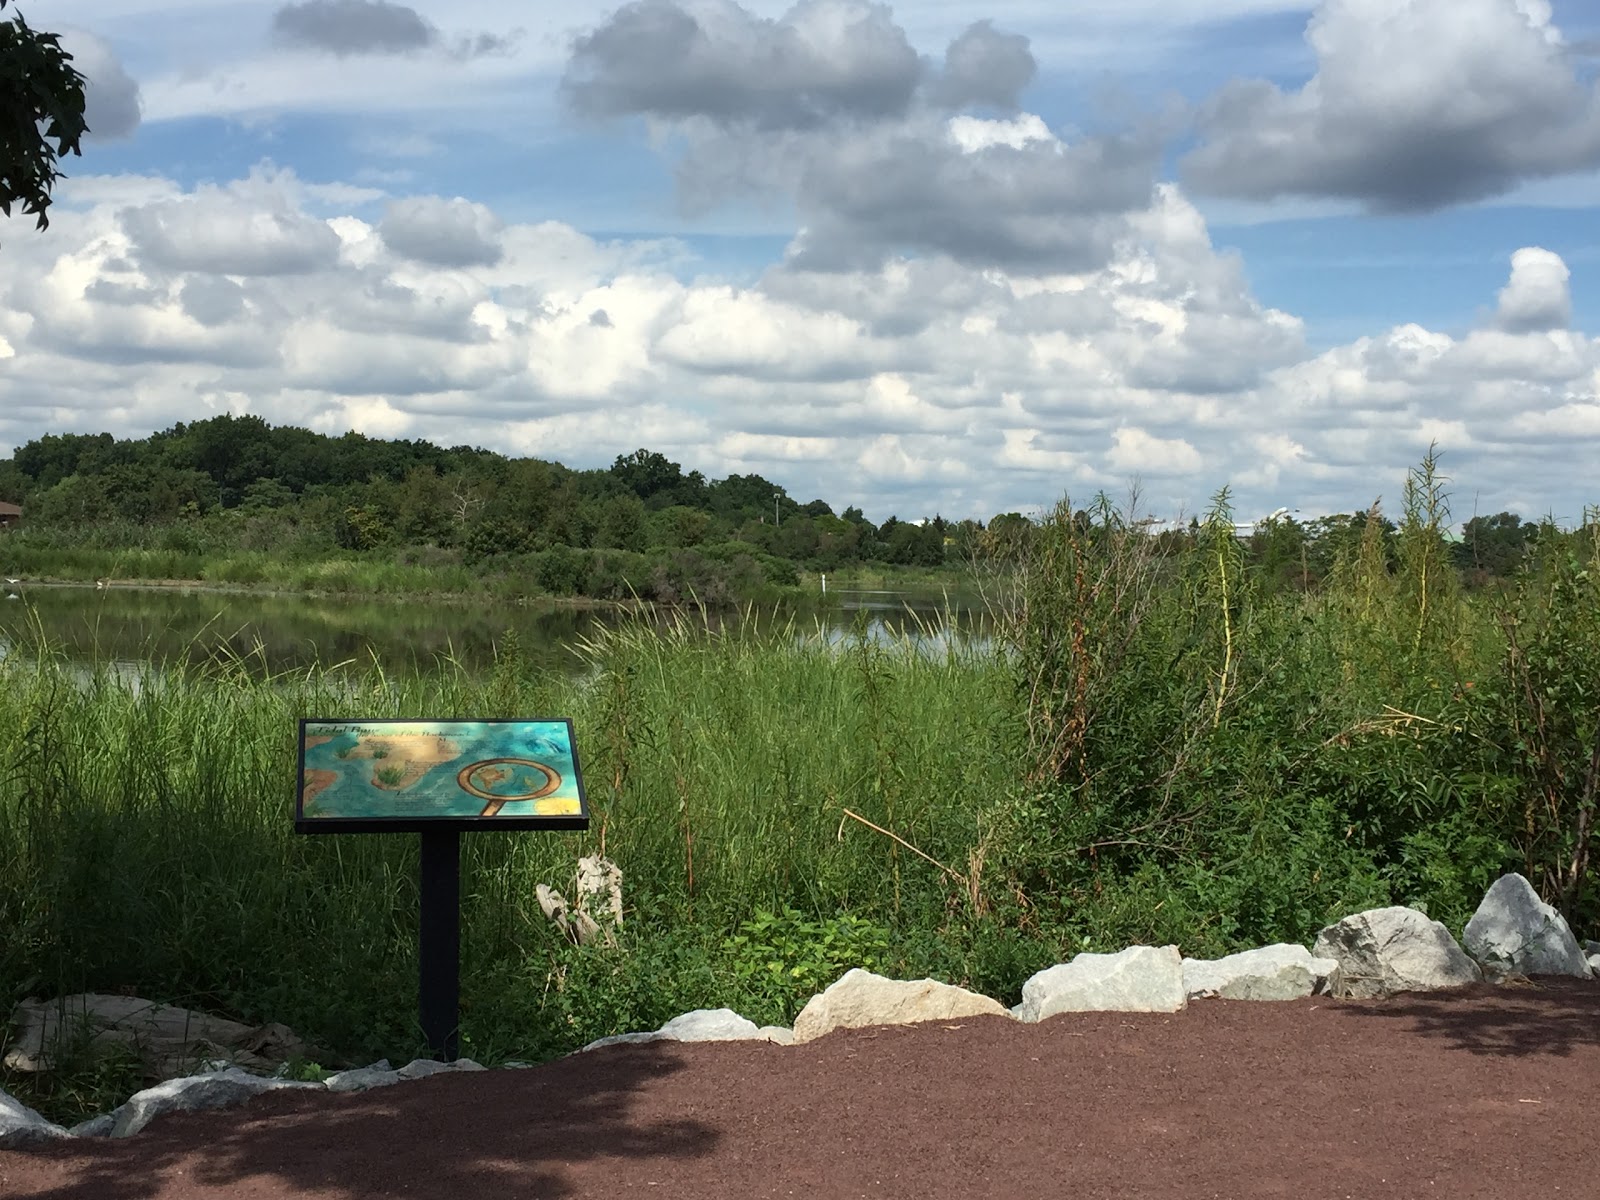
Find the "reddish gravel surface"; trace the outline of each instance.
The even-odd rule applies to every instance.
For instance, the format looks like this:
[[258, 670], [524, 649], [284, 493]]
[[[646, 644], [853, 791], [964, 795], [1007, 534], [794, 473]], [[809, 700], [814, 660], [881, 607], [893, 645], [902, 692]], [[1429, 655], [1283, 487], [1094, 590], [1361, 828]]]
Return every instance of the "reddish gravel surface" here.
[[1600, 985], [1543, 979], [1535, 985], [1397, 997], [1386, 1001], [1201, 1002], [1176, 1015], [1063, 1015], [1033, 1026], [996, 1018], [841, 1032], [797, 1048], [752, 1043], [620, 1045], [531, 1069], [443, 1076], [357, 1095], [273, 1094], [233, 1111], [169, 1116], [131, 1140], [68, 1143], [33, 1152], [0, 1152], [0, 1195], [7, 1200], [288, 1200], [648, 1197], [740, 1198], [769, 1197], [1420, 1197], [1600, 1196]]

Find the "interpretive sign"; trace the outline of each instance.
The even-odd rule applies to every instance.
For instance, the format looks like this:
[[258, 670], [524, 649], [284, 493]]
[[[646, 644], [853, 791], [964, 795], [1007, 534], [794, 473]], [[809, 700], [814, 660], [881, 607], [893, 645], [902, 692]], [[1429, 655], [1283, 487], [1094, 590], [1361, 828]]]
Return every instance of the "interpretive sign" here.
[[419, 1013], [421, 1030], [429, 1045], [446, 1061], [456, 1058], [459, 1041], [459, 833], [472, 830], [588, 829], [589, 819], [570, 719], [495, 720], [301, 719], [299, 733], [299, 767], [294, 826], [299, 833], [420, 832]]
[[307, 719], [300, 721], [300, 765], [295, 826], [299, 832], [420, 831], [437, 828], [587, 829], [588, 817], [570, 720], [343, 720]]

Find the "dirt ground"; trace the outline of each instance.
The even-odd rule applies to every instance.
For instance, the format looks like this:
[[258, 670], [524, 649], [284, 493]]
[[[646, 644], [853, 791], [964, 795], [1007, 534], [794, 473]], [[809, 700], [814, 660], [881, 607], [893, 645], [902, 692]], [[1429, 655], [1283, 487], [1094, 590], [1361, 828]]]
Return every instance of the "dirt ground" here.
[[446, 1075], [361, 1094], [273, 1093], [239, 1109], [165, 1117], [131, 1140], [69, 1142], [30, 1152], [0, 1152], [0, 1196], [8, 1200], [339, 1200], [678, 1196], [709, 1200], [762, 1197], [1194, 1197], [1600, 1197], [1600, 983], [1541, 979], [1532, 986], [1485, 987], [1376, 1001], [1200, 1002], [1175, 1015], [1101, 1013], [1059, 1016], [1034, 1026], [997, 1017], [837, 1033], [801, 1047], [748, 1043], [619, 1045], [529, 1069]]

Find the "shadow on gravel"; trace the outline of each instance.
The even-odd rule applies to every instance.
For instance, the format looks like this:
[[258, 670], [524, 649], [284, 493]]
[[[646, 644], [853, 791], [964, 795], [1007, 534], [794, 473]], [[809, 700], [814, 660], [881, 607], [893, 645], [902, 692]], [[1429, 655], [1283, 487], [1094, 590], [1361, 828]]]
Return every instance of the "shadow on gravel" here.
[[1528, 984], [1484, 985], [1438, 993], [1407, 993], [1378, 1002], [1344, 1005], [1338, 1011], [1354, 1020], [1402, 1022], [1421, 1036], [1444, 1039], [1457, 1049], [1488, 1056], [1568, 1056], [1577, 1051], [1600, 1051], [1600, 983], [1559, 977], [1540, 977]]
[[[607, 1048], [527, 1069], [444, 1075], [358, 1094], [304, 1092], [267, 1094], [238, 1109], [161, 1118], [135, 1137], [116, 1141], [78, 1141], [28, 1154], [0, 1155], [8, 1200], [143, 1200], [247, 1191], [252, 1198], [316, 1197], [320, 1200], [365, 1200], [402, 1195], [411, 1200], [456, 1200], [467, 1197], [560, 1199], [578, 1194], [564, 1167], [590, 1159], [686, 1159], [713, 1153], [720, 1136], [693, 1119], [634, 1113], [640, 1089], [683, 1068], [683, 1059], [664, 1043]], [[628, 1171], [648, 1180], [648, 1160]]]

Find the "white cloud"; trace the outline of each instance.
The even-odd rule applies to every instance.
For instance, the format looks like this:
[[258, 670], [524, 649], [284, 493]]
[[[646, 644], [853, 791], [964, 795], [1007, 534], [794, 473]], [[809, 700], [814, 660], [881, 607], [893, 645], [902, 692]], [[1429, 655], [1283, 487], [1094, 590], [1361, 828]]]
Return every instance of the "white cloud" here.
[[562, 87], [576, 113], [595, 118], [644, 118], [674, 163], [682, 208], [700, 216], [754, 194], [792, 202], [800, 224], [790, 248], [789, 263], [825, 272], [877, 268], [898, 254], [931, 254], [1012, 272], [1098, 267], [1107, 260], [1129, 217], [1149, 204], [1161, 154], [1159, 122], [1062, 142], [1032, 113], [1005, 122], [958, 111], [970, 106], [1013, 109], [1036, 67], [1026, 39], [980, 21], [949, 43], [942, 68], [917, 53], [887, 7], [862, 0], [802, 0], [777, 20], [766, 18], [731, 0], [634, 0], [575, 42]]
[[284, 189], [264, 171], [223, 188], [205, 184], [189, 195], [121, 208], [119, 216], [135, 259], [157, 271], [195, 271], [218, 274], [255, 275], [304, 274], [332, 267], [339, 250], [339, 239], [327, 223], [307, 214], [298, 206], [299, 196]]
[[840, 444], [836, 439], [825, 437], [786, 437], [771, 435], [744, 433], [731, 433], [719, 439], [715, 448], [730, 463], [758, 464], [814, 462], [831, 458], [839, 452]]
[[[1175, 186], [1129, 219], [1105, 266], [1069, 274], [1012, 273], [933, 254], [835, 273], [780, 263], [752, 287], [697, 278], [681, 244], [595, 240], [559, 223], [507, 223], [483, 206], [464, 207], [465, 230], [491, 229], [499, 254], [398, 253], [388, 230], [348, 212], [319, 216], [341, 193], [310, 188], [291, 172], [264, 167], [242, 180], [184, 190], [160, 179], [78, 180], [47, 236], [8, 243], [0, 304], [3, 445], [70, 428], [134, 435], [217, 411], [252, 411], [276, 421], [488, 446], [596, 465], [644, 444], [713, 475], [756, 470], [800, 493], [902, 515], [986, 516], [1140, 478], [1156, 510], [1195, 509], [1221, 482], [1234, 481], [1240, 511], [1348, 509], [1395, 490], [1405, 468], [1435, 439], [1486, 506], [1534, 493], [1544, 507], [1574, 508], [1600, 434], [1600, 342], [1546, 320], [1567, 292], [1567, 263], [1529, 247], [1507, 263], [1507, 288], [1481, 327], [1455, 336], [1410, 322], [1310, 356], [1299, 319], [1257, 301], [1236, 258], [1213, 249], [1204, 221]], [[414, 202], [430, 237], [458, 211], [436, 198], [399, 197], [395, 210]]]
[[139, 86], [127, 72], [110, 43], [95, 34], [79, 29], [68, 28], [60, 32], [60, 46], [72, 56], [73, 67], [85, 77], [85, 103], [84, 118], [89, 130], [88, 141], [121, 139], [132, 135], [140, 124], [142, 103]]
[[1305, 32], [1317, 61], [1317, 72], [1300, 90], [1287, 92], [1265, 80], [1234, 80], [1214, 96], [1199, 114], [1203, 144], [1184, 160], [1185, 177], [1194, 185], [1216, 194], [1247, 199], [1297, 195], [1358, 200], [1378, 210], [1421, 211], [1510, 192], [1518, 183], [1600, 167], [1600, 89], [1580, 77], [1543, 0], [1322, 0]]
[[872, 352], [857, 323], [833, 312], [812, 312], [770, 300], [758, 293], [725, 287], [698, 288], [685, 297], [678, 322], [658, 339], [657, 350], [667, 361], [698, 371], [719, 374], [746, 374], [764, 378], [820, 380], [839, 376], [860, 377]]
[[1007, 469], [1054, 474], [1073, 472], [1082, 466], [1082, 456], [1066, 450], [1051, 448], [1038, 444], [1044, 437], [1040, 430], [1024, 428], [1002, 429], [1003, 443], [995, 459], [995, 465]]
[[1155, 436], [1138, 427], [1121, 427], [1112, 432], [1112, 448], [1104, 455], [1107, 465], [1117, 471], [1137, 475], [1196, 475], [1201, 467], [1201, 456], [1194, 446], [1182, 438], [1163, 438]]
[[1511, 278], [1498, 295], [1497, 319], [1502, 328], [1515, 331], [1529, 331], [1565, 328], [1571, 317], [1571, 299], [1568, 284], [1570, 273], [1564, 261], [1557, 255], [1541, 248], [1529, 247], [1518, 250], [1513, 256]]
[[411, 197], [392, 203], [388, 208], [378, 229], [379, 234], [387, 245], [397, 253], [424, 263], [445, 267], [489, 266], [499, 261], [502, 251], [499, 241], [502, 223], [487, 207], [459, 197], [449, 200], [438, 197]]
[[1059, 143], [1046, 124], [1037, 114], [1025, 113], [1012, 120], [985, 119], [962, 114], [949, 119], [948, 128], [951, 137], [965, 153], [974, 153], [993, 146], [1003, 146], [1019, 150], [1032, 142]]

